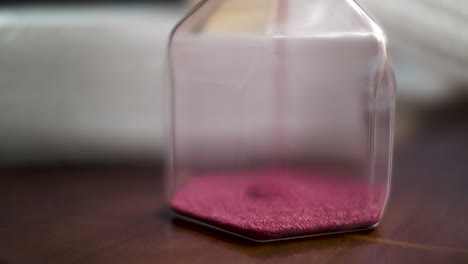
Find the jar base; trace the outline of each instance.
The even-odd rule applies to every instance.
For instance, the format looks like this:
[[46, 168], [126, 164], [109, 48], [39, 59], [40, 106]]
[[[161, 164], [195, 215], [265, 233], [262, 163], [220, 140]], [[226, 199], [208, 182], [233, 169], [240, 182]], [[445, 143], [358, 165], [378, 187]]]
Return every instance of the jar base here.
[[241, 239], [258, 243], [267, 243], [271, 242], [284, 241], [309, 238], [324, 236], [333, 235], [352, 233], [368, 231], [375, 229], [380, 223], [380, 222], [375, 223], [374, 225], [362, 228], [353, 229], [330, 232], [310, 234], [287, 237], [268, 239], [255, 239], [251, 237], [244, 236], [244, 235], [232, 232], [214, 225], [208, 224], [199, 220], [190, 217], [185, 215], [178, 212], [172, 209], [170, 211], [174, 219], [178, 219], [210, 229], [216, 231], [226, 234], [226, 235]]
[[378, 187], [370, 188], [369, 184], [340, 177], [298, 170], [279, 168], [262, 170], [194, 175], [175, 195], [171, 203], [172, 210], [178, 215], [185, 219], [201, 224], [210, 226], [256, 241], [266, 241], [340, 232], [372, 228], [379, 222], [384, 199], [384, 188]]

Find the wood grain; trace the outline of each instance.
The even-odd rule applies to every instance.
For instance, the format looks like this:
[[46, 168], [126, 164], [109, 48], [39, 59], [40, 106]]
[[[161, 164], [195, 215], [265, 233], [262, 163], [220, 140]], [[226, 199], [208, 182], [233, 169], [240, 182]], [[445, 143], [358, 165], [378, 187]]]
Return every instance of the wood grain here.
[[256, 244], [236, 239], [178, 220], [172, 219], [166, 208], [163, 197], [160, 165], [57, 166], [47, 168], [5, 169], [0, 172], [0, 264], [31, 263], [285, 263], [468, 263], [468, 122], [457, 122], [429, 128], [425, 134], [397, 149], [395, 157], [394, 181], [390, 202], [381, 225], [375, 231], [267, 244]]

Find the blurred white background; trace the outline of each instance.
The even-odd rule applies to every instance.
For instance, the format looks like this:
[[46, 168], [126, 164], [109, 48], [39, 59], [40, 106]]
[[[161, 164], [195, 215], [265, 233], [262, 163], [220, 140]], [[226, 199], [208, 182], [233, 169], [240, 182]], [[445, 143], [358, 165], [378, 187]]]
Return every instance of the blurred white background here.
[[[64, 162], [104, 160], [152, 159], [159, 156], [161, 147], [164, 143], [164, 101], [168, 99], [164, 94], [163, 76], [166, 42], [171, 28], [188, 9], [190, 5], [174, 4], [154, 4], [150, 5], [114, 6], [5, 6], [0, 9], [0, 165], [5, 166], [51, 162]], [[386, 29], [398, 84], [399, 105], [421, 107], [447, 103], [460, 92], [457, 88], [468, 82], [468, 0], [422, 0], [414, 1], [392, 0], [359, 0], [358, 2]]]
[[167, 37], [172, 27], [185, 12], [187, 7], [163, 4], [150, 6], [92, 7], [69, 8], [63, 7], [4, 8], [0, 14], [0, 164], [16, 164], [55, 161], [65, 162], [70, 161], [138, 159], [157, 155], [163, 140], [163, 75]]

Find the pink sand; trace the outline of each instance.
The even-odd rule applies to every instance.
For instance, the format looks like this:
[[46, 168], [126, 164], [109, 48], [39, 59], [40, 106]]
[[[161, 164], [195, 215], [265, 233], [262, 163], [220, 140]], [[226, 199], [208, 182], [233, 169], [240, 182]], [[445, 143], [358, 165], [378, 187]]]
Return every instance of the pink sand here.
[[383, 190], [375, 191], [373, 200], [371, 203], [369, 185], [364, 183], [313, 174], [309, 172], [282, 169], [267, 170], [237, 173], [213, 174], [199, 175], [195, 176], [176, 193], [171, 203], [172, 209], [179, 213], [229, 231], [257, 240], [266, 240], [338, 231], [371, 227], [379, 221], [383, 199]]

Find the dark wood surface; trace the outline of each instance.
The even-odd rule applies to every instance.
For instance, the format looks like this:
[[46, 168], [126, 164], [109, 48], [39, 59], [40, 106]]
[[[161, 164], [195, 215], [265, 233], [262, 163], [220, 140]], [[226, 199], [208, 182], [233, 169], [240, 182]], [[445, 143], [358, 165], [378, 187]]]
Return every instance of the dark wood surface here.
[[380, 226], [375, 231], [306, 239], [297, 241], [263, 244], [249, 243], [180, 221], [173, 220], [165, 207], [159, 166], [143, 165], [85, 166], [18, 169], [1, 169], [0, 188], [0, 264], [31, 263], [468, 263], [468, 122], [461, 123], [429, 127], [417, 138], [399, 146], [396, 151], [392, 193], [386, 213]]

